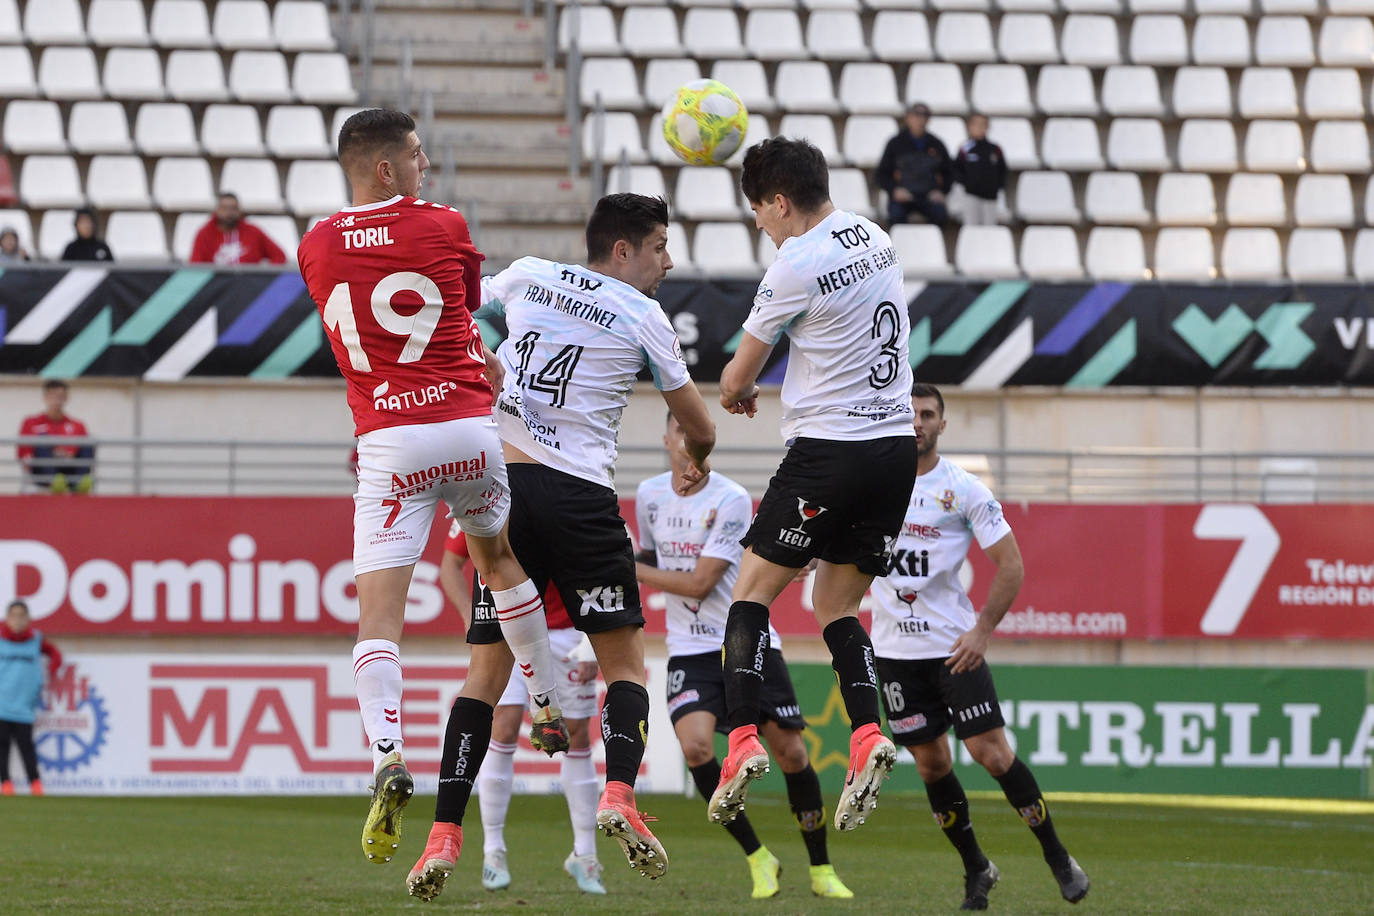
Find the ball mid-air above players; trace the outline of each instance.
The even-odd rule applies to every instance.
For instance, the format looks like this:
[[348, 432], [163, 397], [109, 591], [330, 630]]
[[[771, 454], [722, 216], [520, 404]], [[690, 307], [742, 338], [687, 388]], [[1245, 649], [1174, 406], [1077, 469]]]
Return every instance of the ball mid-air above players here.
[[736, 93], [723, 83], [710, 79], [699, 79], [685, 84], [668, 100], [663, 109], [663, 134], [666, 142], [676, 155], [689, 165], [709, 166], [722, 164], [741, 147], [748, 125], [748, 112]]

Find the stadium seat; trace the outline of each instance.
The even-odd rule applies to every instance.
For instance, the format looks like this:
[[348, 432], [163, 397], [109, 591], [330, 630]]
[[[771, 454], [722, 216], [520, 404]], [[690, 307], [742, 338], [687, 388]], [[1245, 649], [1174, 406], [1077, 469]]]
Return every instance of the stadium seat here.
[[1281, 226], [1287, 224], [1287, 213], [1282, 179], [1276, 174], [1261, 174], [1241, 173], [1231, 176], [1226, 195], [1226, 217], [1228, 224], [1238, 226]]
[[168, 92], [175, 100], [191, 102], [223, 101], [229, 97], [220, 56], [216, 51], [185, 50], [174, 50], [167, 59], [166, 77]]
[[272, 11], [272, 25], [274, 38], [279, 46], [285, 51], [334, 51], [336, 47], [328, 16], [328, 6], [318, 0], [277, 0]]
[[1184, 14], [1187, 10], [1187, 0], [1128, 0], [1128, 9], [1131, 14], [1152, 13], [1167, 13]]
[[273, 155], [279, 158], [305, 158], [328, 157], [333, 154], [333, 149], [326, 136], [323, 116], [318, 106], [276, 106], [271, 109], [267, 117], [265, 130], [267, 147]]
[[202, 0], [155, 0], [150, 14], [149, 29], [154, 43], [165, 48], [207, 48], [213, 46], [206, 6]]
[[115, 212], [110, 215], [106, 223], [105, 238], [111, 241], [112, 252], [119, 261], [149, 261], [162, 262], [170, 259], [164, 222], [160, 213], [140, 212]]
[[1067, 13], [1103, 13], [1115, 16], [1121, 14], [1125, 11], [1125, 0], [1061, 0], [1061, 4]]
[[1156, 237], [1154, 253], [1154, 277], [1161, 281], [1190, 281], [1211, 280], [1216, 278], [1215, 251], [1211, 232], [1204, 228], [1164, 228], [1159, 231]]
[[684, 168], [679, 170], [673, 197], [675, 214], [682, 218], [693, 221], [725, 221], [742, 219], [744, 214], [734, 176], [727, 167], [706, 167]]
[[92, 0], [87, 19], [87, 32], [92, 43], [100, 47], [148, 45], [149, 41], [144, 4], [139, 0]]
[[58, 100], [97, 99], [104, 97], [105, 93], [101, 85], [94, 52], [88, 47], [48, 47], [43, 50], [39, 59], [38, 82], [43, 94], [49, 98]]
[[24, 155], [36, 153], [67, 153], [68, 147], [65, 137], [60, 109], [56, 102], [41, 100], [14, 100], [5, 107], [2, 132], [4, 145], [9, 151]]
[[1362, 119], [1365, 113], [1358, 71], [1350, 68], [1315, 68], [1308, 71], [1305, 84], [1303, 107], [1308, 119]]
[[1242, 73], [1239, 88], [1239, 110], [1242, 118], [1292, 118], [1298, 115], [1296, 88], [1291, 71], [1283, 67], [1250, 67]]
[[1192, 57], [1195, 64], [1237, 67], [1248, 66], [1251, 62], [1249, 36], [1249, 29], [1244, 17], [1231, 15], [1202, 15], [1195, 19], [1192, 40]]
[[158, 208], [165, 211], [194, 210], [212, 210], [216, 203], [216, 195], [208, 163], [200, 157], [167, 157], [158, 160], [153, 169], [152, 182], [152, 198]]
[[1317, 172], [1342, 172], [1356, 174], [1367, 174], [1371, 169], [1370, 147], [1368, 130], [1362, 121], [1319, 121], [1313, 129], [1311, 143], [1311, 167]]
[[1145, 204], [1140, 176], [1134, 172], [1095, 172], [1089, 175], [1085, 188], [1084, 207], [1088, 219], [1094, 223], [1113, 225], [1144, 225], [1150, 223], [1151, 215]]
[[1309, 67], [1315, 63], [1311, 31], [1307, 19], [1301, 16], [1266, 16], [1260, 20], [1255, 36], [1255, 56], [1258, 63], [1264, 66], [1284, 66]]
[[966, 276], [991, 279], [1020, 277], [1020, 270], [1017, 264], [1011, 230], [1004, 226], [987, 226], [965, 225], [959, 229], [955, 247], [955, 264], [959, 272]]
[[1042, 159], [1049, 168], [1071, 171], [1092, 171], [1104, 168], [1097, 126], [1090, 118], [1049, 118], [1044, 123], [1041, 141]]
[[1217, 208], [1214, 188], [1211, 177], [1203, 174], [1169, 173], [1160, 176], [1156, 191], [1155, 206], [1155, 219], [1162, 226], [1214, 226], [1217, 222]]
[[1365, 15], [1374, 15], [1374, 0], [1326, 0], [1326, 8], [1331, 14], [1340, 15], [1354, 14]]
[[1039, 108], [1047, 115], [1094, 117], [1100, 112], [1091, 72], [1085, 65], [1048, 65], [1041, 68], [1037, 78], [1036, 101]]
[[[662, 134], [663, 117], [661, 113], [656, 113], [650, 118], [646, 147], [648, 157], [651, 161], [660, 165], [681, 166], [682, 162], [668, 145]], [[588, 119], [584, 119], [584, 155], [586, 155], [588, 140], [586, 133], [586, 126]], [[762, 116], [756, 116], [751, 113], [750, 124], [751, 129], [755, 121], [760, 120]], [[618, 162], [618, 157], [607, 162]]]
[[1182, 17], [1177, 15], [1136, 15], [1132, 22], [1129, 41], [1129, 56], [1133, 63], [1160, 66], [1178, 66], [1188, 63], [1188, 41]]
[[667, 252], [674, 265], [673, 270], [675, 276], [696, 273], [697, 269], [690, 257], [689, 239], [686, 231], [681, 222], [669, 221], [667, 229]]
[[929, 0], [929, 5], [934, 11], [941, 12], [950, 10], [959, 11], [968, 11], [991, 12], [993, 5], [992, 0]]
[[[700, 65], [696, 60], [680, 59], [656, 59], [648, 61], [645, 71], [644, 84], [644, 97], [650, 105], [662, 105], [684, 85], [702, 77]], [[731, 87], [740, 97], [751, 115], [757, 109], [757, 103], [735, 84], [721, 80]], [[763, 71], [760, 66], [760, 79]]]
[[1323, 19], [1319, 41], [1319, 54], [1321, 63], [1326, 66], [1350, 66], [1366, 68], [1374, 66], [1374, 25], [1368, 17], [1341, 17], [1331, 16]]
[[863, 172], [856, 168], [837, 168], [830, 170], [830, 185], [832, 202], [840, 209], [854, 212], [870, 219], [875, 219], [877, 214], [873, 204], [873, 197], [868, 180]]
[[974, 69], [971, 87], [971, 101], [973, 110], [989, 115], [1031, 116], [1034, 111], [1025, 70], [1020, 64], [980, 64]]
[[28, 42], [39, 46], [60, 44], [79, 45], [86, 43], [86, 35], [82, 26], [83, 18], [78, 0], [29, 0], [24, 7], [23, 32]]
[[642, 165], [632, 165], [627, 168], [616, 166], [609, 170], [606, 186], [608, 193], [633, 193], [653, 197], [667, 197], [662, 170], [656, 166]]
[[62, 209], [49, 209], [44, 212], [40, 221], [36, 244], [38, 256], [44, 259], [54, 261], [60, 260], [66, 246], [75, 238], [74, 225], [74, 212], [71, 208], [80, 204], [64, 204]]
[[905, 101], [907, 105], [923, 103], [930, 107], [934, 114], [963, 114], [969, 111], [962, 73], [958, 65], [950, 63], [916, 63], [909, 68], [905, 89]]
[[842, 107], [853, 114], [879, 114], [896, 115], [901, 114], [904, 108], [898, 96], [896, 78], [892, 66], [886, 63], [849, 63], [842, 66], [839, 83], [839, 100]]
[[194, 124], [189, 106], [182, 103], [146, 103], [139, 106], [134, 125], [134, 142], [141, 154], [153, 156], [176, 155], [196, 155], [201, 152], [196, 137]]
[[1105, 67], [1121, 63], [1120, 40], [1115, 20], [1110, 16], [1091, 14], [1070, 14], [1065, 19], [1061, 34], [1061, 47], [1065, 63], [1079, 64], [1091, 67]]
[[756, 276], [761, 272], [755, 257], [755, 243], [744, 223], [736, 222], [705, 222], [698, 226], [693, 239], [692, 252], [695, 265], [713, 275], [733, 275]]
[[1307, 162], [1304, 156], [1302, 135], [1298, 125], [1292, 121], [1256, 120], [1248, 123], [1245, 144], [1245, 158], [1247, 170], [1261, 172], [1300, 172], [1306, 170]]
[[[967, 138], [965, 119], [961, 117], [945, 116], [937, 116], [931, 118], [927, 126], [927, 132], [933, 135], [942, 141], [952, 157]], [[1024, 168], [1033, 168], [1038, 167], [1033, 165]], [[1009, 166], [1011, 158], [1008, 156]], [[990, 123], [990, 136], [992, 128]]]
[[701, 59], [743, 58], [749, 56], [742, 41], [738, 14], [732, 9], [716, 9], [693, 6], [686, 11], [682, 28], [682, 39], [687, 52], [691, 57]]
[[645, 101], [640, 94], [633, 64], [628, 58], [593, 58], [583, 63], [579, 81], [581, 103], [585, 107], [594, 107], [598, 93], [605, 107], [613, 109], [639, 109], [645, 107]]
[[116, 102], [100, 101], [84, 101], [73, 104], [70, 114], [68, 137], [75, 152], [82, 155], [131, 153], [133, 149], [126, 113], [123, 105]]
[[9, 98], [34, 96], [38, 94], [38, 88], [34, 73], [33, 63], [28, 48], [20, 47], [0, 47], [0, 97]]
[[990, 23], [986, 14], [973, 12], [944, 12], [939, 15], [935, 30], [935, 49], [941, 59], [964, 63], [973, 63], [997, 60], [997, 52], [994, 46]]
[[1374, 225], [1374, 181], [1366, 182], [1366, 187], [1364, 201], [1364, 225]]
[[1103, 107], [1110, 115], [1159, 118], [1165, 114], [1155, 67], [1151, 66], [1132, 66], [1124, 65], [1109, 67], [1104, 74], [1101, 93]]
[[876, 13], [872, 27], [872, 45], [875, 56], [880, 60], [893, 61], [920, 61], [931, 60], [934, 56], [927, 20], [922, 13], [905, 10], [890, 10], [884, 9]]
[[92, 158], [87, 172], [86, 195], [93, 206], [102, 209], [138, 209], [147, 208], [151, 202], [145, 165], [141, 157], [128, 155], [98, 155]]
[[1015, 189], [1015, 207], [1017, 216], [1029, 223], [1047, 223], [1076, 224], [1081, 221], [1081, 214], [1076, 205], [1072, 183], [1067, 173], [1055, 171], [1028, 171], [1017, 175]]
[[898, 224], [891, 227], [890, 236], [905, 276], [932, 279], [948, 277], [955, 272], [948, 260], [943, 232], [939, 227], [927, 224]]
[[788, 60], [778, 64], [774, 82], [774, 95], [782, 111], [819, 112], [834, 114], [840, 113], [841, 107], [837, 100], [829, 66], [819, 61], [796, 61]]
[[1183, 122], [1179, 132], [1177, 154], [1179, 168], [1185, 171], [1214, 172], [1230, 172], [1238, 169], [1237, 142], [1231, 121], [1215, 119], [1192, 119]]
[[1232, 228], [1227, 231], [1222, 244], [1221, 261], [1222, 274], [1226, 279], [1248, 281], [1267, 281], [1280, 279], [1282, 272], [1282, 257], [1277, 233], [1272, 228]]
[[[602, 145], [597, 149], [596, 136], [597, 118], [589, 116], [583, 119], [582, 130], [582, 149], [584, 158], [589, 162], [599, 160], [608, 164], [620, 161], [623, 154], [629, 163], [643, 163], [649, 160], [636, 116], [628, 112], [604, 112]], [[655, 122], [661, 134], [662, 116], [655, 116]]]
[[1254, 11], [1253, 0], [1194, 0], [1193, 5], [1196, 15], [1251, 15]]
[[0, 0], [0, 43], [7, 44], [22, 44], [24, 40], [21, 26], [18, 0]]
[[1, 209], [0, 214], [0, 229], [13, 229], [17, 236], [21, 250], [33, 257], [35, 253], [33, 226], [28, 211], [21, 209]]
[[1074, 229], [1064, 226], [1029, 226], [1022, 232], [1020, 252], [1020, 267], [1027, 277], [1034, 280], [1077, 280], [1083, 278], [1083, 268], [1079, 253], [1077, 235]]
[[1172, 105], [1174, 116], [1181, 119], [1196, 118], [1219, 118], [1230, 119], [1233, 113], [1230, 82], [1225, 70], [1220, 67], [1181, 67], [1175, 73], [1172, 94]]
[[272, 30], [271, 16], [265, 0], [217, 0], [212, 21], [212, 34], [216, 43], [225, 50], [257, 49], [274, 49], [278, 46]]
[[746, 47], [751, 57], [760, 60], [806, 59], [809, 55], [804, 46], [800, 23], [795, 11], [791, 9], [754, 9], [747, 14], [744, 33]]
[[872, 59], [873, 54], [864, 36], [864, 31], [857, 10], [832, 10], [814, 11], [809, 17], [805, 35], [807, 49], [819, 59], [837, 61], [864, 60]]
[[843, 158], [839, 150], [832, 119], [825, 115], [795, 114], [786, 114], [779, 120], [778, 135], [797, 138], [805, 138], [818, 147], [832, 166], [842, 164]]
[[335, 144], [344, 124], [348, 118], [362, 110], [362, 108], [345, 106], [336, 109], [334, 112], [329, 136], [331, 145]]
[[680, 39], [676, 13], [667, 7], [636, 6], [625, 10], [621, 21], [620, 41], [625, 53], [632, 57], [649, 59], [680, 57], [687, 52]]
[[[232, 158], [225, 161], [220, 173], [219, 190], [233, 192], [238, 196], [243, 210], [248, 213], [281, 212], [284, 208], [277, 163], [272, 160]], [[287, 199], [291, 210], [298, 215], [329, 213], [343, 206], [341, 188], [332, 187], [338, 183], [338, 166], [331, 162], [296, 161], [291, 164], [289, 174], [297, 176], [294, 188], [288, 176]]]
[[1309, 229], [1301, 228], [1293, 231], [1289, 238], [1286, 262], [1288, 276], [1293, 280], [1305, 282], [1332, 282], [1344, 280], [1348, 275], [1345, 242], [1341, 232], [1336, 229]]
[[209, 155], [217, 157], [254, 157], [266, 155], [257, 112], [253, 106], [245, 105], [215, 104], [206, 107], [201, 123], [201, 145]]
[[560, 12], [558, 24], [558, 48], [566, 52], [571, 45], [574, 20], [576, 20], [578, 46], [583, 56], [620, 56], [623, 51], [617, 39], [617, 33], [611, 8], [599, 5], [581, 5], [574, 7], [564, 7]]
[[230, 66], [228, 82], [231, 94], [240, 101], [255, 103], [270, 103], [289, 102], [293, 99], [284, 55], [275, 51], [261, 51], [241, 50], [234, 53]]
[[1266, 15], [1286, 13], [1290, 13], [1316, 16], [1320, 11], [1319, 0], [1259, 0], [1258, 5], [1261, 11]]
[[[1057, 0], [998, 0], [997, 7], [1003, 11], [1012, 12], [1046, 13], [1053, 14], [1059, 11]], [[869, 0], [869, 6], [875, 5]], [[914, 3], [920, 0], [913, 0]]]
[[1357, 280], [1368, 283], [1374, 280], [1374, 229], [1362, 229], [1357, 233], [1353, 247], [1352, 259], [1353, 273]]
[[255, 217], [254, 223], [273, 241], [281, 248], [286, 257], [286, 264], [296, 264], [296, 253], [299, 246], [300, 238], [296, 221], [293, 217], [283, 215]]
[[[778, 105], [770, 90], [764, 68], [760, 62], [752, 60], [721, 60], [714, 63], [711, 70], [711, 78], [724, 83], [732, 88], [744, 103], [751, 116], [756, 112], [773, 113], [778, 110]], [[648, 87], [646, 77], [646, 93]], [[650, 96], [652, 100], [658, 97]]]
[[1148, 279], [1151, 273], [1146, 266], [1143, 241], [1139, 229], [1126, 227], [1095, 227], [1089, 232], [1085, 252], [1085, 265], [1087, 274], [1094, 279], [1112, 281], [1130, 281]]
[[293, 64], [291, 85], [295, 95], [304, 103], [328, 105], [352, 105], [357, 103], [357, 94], [353, 88], [351, 74], [347, 57], [340, 53], [303, 52], [297, 55]]
[[766, 271], [776, 259], [777, 247], [765, 233], [761, 231], [758, 234], [758, 242], [756, 252], [757, 259], [761, 268]]
[[[1014, 171], [1022, 171], [1041, 168], [1042, 163], [1036, 147], [1034, 133], [1029, 119], [1016, 117], [992, 117], [989, 121], [988, 135], [991, 140], [1001, 146], [1009, 168]], [[950, 145], [951, 156], [962, 145], [966, 136], [961, 121], [958, 142]]]
[[[157, 51], [150, 48], [133, 48], [113, 47], [106, 52], [103, 69], [103, 85], [112, 98], [130, 100], [159, 100], [166, 97], [161, 63]], [[0, 73], [4, 64], [0, 63]]]
[[1301, 227], [1348, 228], [1355, 226], [1354, 198], [1349, 178], [1344, 175], [1329, 175], [1306, 174], [1299, 176], [1294, 197], [1294, 222]]
[[180, 213], [174, 223], [171, 238], [171, 254], [174, 259], [184, 262], [189, 260], [194, 244], [195, 237], [201, 228], [210, 218], [210, 213], [206, 212]]
[[1011, 63], [1028, 64], [1057, 64], [1061, 58], [1051, 17], [1042, 13], [1007, 13], [1001, 17], [998, 30], [998, 50], [1001, 58]]
[[879, 116], [855, 115], [846, 119], [842, 137], [842, 149], [844, 158], [852, 164], [861, 168], [874, 168], [878, 163], [885, 145], [901, 128], [896, 118]]

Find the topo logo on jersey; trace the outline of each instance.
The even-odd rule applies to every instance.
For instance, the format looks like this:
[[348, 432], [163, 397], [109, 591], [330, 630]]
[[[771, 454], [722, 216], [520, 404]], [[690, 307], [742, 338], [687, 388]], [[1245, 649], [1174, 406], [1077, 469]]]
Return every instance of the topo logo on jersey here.
[[952, 490], [946, 489], [938, 500], [942, 508], [947, 512], [954, 511], [957, 504], [956, 496]]
[[799, 520], [795, 527], [780, 529], [777, 540], [781, 545], [797, 548], [806, 548], [813, 542], [813, 536], [804, 530], [806, 524], [825, 512], [827, 508], [808, 502], [805, 498], [797, 497]]

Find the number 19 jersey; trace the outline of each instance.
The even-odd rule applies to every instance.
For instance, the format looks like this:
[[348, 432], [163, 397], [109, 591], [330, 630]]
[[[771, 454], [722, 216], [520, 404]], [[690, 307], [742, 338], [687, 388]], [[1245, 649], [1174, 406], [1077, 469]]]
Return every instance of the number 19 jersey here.
[[346, 382], [357, 435], [387, 427], [440, 422], [490, 414], [493, 392], [485, 377], [485, 356], [472, 312], [480, 301], [480, 265], [483, 257], [474, 247], [464, 218], [453, 208], [411, 197], [398, 196], [386, 201], [342, 210], [321, 221], [304, 236], [298, 251], [299, 268], [319, 311], [338, 364]]
[[909, 323], [901, 269], [888, 235], [872, 221], [847, 211], [835, 210], [805, 234], [785, 240], [759, 288], [743, 330], [770, 345], [786, 334], [791, 342], [781, 397], [783, 407], [782, 430], [786, 442], [801, 437], [835, 440], [863, 440], [914, 435], [910, 399], [912, 376], [908, 359]]

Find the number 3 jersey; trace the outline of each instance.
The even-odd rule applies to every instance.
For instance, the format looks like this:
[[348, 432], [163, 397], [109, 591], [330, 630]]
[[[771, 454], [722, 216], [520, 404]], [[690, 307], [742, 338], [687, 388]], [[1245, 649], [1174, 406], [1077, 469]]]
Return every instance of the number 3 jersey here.
[[974, 537], [984, 550], [995, 544], [1011, 532], [999, 502], [979, 479], [943, 458], [932, 471], [917, 477], [901, 531], [890, 560], [888, 576], [872, 582], [873, 616], [871, 635], [877, 657], [900, 659], [944, 658], [951, 654], [954, 641], [976, 623], [976, 612], [958, 575]]
[[743, 330], [769, 345], [785, 334], [791, 342], [782, 392], [782, 433], [788, 443], [800, 436], [831, 440], [861, 440], [914, 435], [910, 402], [912, 376], [908, 360], [909, 322], [901, 268], [888, 235], [873, 222], [851, 212], [835, 210], [804, 235], [785, 239], [759, 287]]
[[[671, 471], [641, 482], [635, 502], [640, 549], [656, 551], [658, 569], [691, 572], [702, 557], [725, 560], [731, 565], [707, 597], [699, 600], [664, 592], [667, 630], [666, 644], [670, 658], [719, 651], [723, 645], [725, 625], [743, 551], [740, 541], [752, 518], [752, 501], [741, 485], [713, 471], [701, 489], [685, 497], [673, 491]], [[781, 650], [781, 636], [770, 626], [770, 648]]]
[[480, 301], [480, 266], [483, 256], [474, 248], [465, 219], [455, 209], [412, 197], [397, 196], [387, 201], [344, 209], [320, 221], [304, 237], [297, 252], [300, 271], [319, 311], [347, 389], [357, 435], [382, 428], [479, 416], [491, 413], [492, 390], [484, 375], [485, 356], [472, 312]]
[[483, 304], [478, 315], [505, 315], [509, 336], [497, 351], [506, 373], [497, 413], [501, 438], [543, 465], [611, 488], [622, 413], [640, 370], [647, 366], [659, 391], [673, 391], [691, 382], [675, 331], [658, 302], [625, 283], [585, 268], [526, 256], [482, 283]]

